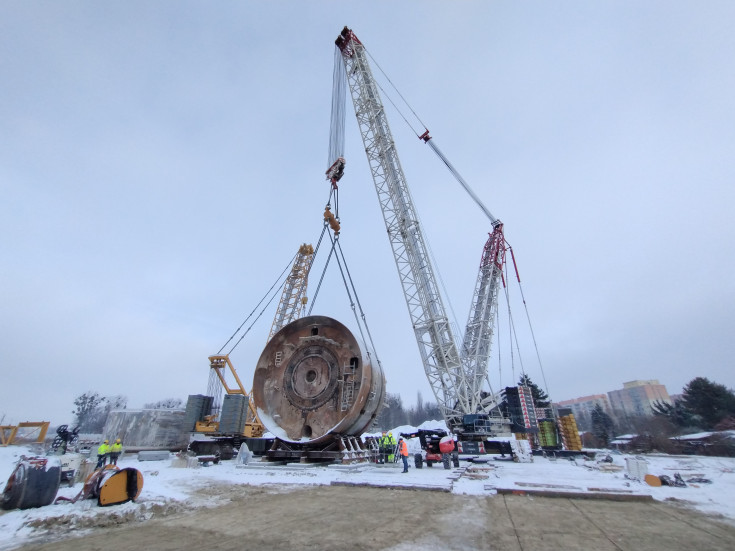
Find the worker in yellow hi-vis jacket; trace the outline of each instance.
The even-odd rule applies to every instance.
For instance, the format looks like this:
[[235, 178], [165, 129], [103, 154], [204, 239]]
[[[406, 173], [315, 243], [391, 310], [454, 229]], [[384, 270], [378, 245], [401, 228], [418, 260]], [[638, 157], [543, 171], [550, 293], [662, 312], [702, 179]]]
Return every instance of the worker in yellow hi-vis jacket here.
[[122, 448], [121, 439], [117, 438], [115, 442], [110, 447], [110, 464], [117, 465], [117, 461], [122, 452]]
[[109, 441], [106, 438], [103, 443], [98, 447], [97, 454], [98, 461], [96, 467], [97, 469], [102, 468], [105, 464], [110, 453]]
[[388, 462], [392, 464], [395, 460], [395, 452], [397, 444], [395, 438], [392, 434], [392, 432], [388, 432], [387, 438], [388, 440], [388, 445], [390, 452], [388, 456]]

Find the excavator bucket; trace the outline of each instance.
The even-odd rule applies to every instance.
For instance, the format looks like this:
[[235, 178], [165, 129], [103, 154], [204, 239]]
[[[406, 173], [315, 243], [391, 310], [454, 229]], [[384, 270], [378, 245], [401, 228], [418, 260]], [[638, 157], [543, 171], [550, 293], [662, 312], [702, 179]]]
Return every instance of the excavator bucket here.
[[141, 472], [133, 468], [124, 468], [109, 476], [99, 489], [98, 496], [98, 505], [105, 506], [121, 504], [131, 500], [135, 500], [139, 495], [143, 486], [143, 477]]

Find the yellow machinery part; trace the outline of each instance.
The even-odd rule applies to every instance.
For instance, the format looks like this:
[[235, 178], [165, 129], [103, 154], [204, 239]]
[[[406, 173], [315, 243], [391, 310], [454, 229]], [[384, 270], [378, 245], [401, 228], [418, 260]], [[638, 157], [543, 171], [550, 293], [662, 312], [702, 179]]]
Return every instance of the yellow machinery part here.
[[217, 422], [197, 421], [195, 424], [195, 431], [200, 433], [213, 432], [217, 432], [219, 429], [219, 423]]
[[19, 428], [39, 428], [39, 433], [36, 440], [36, 443], [43, 443], [49, 427], [50, 422], [43, 422], [26, 422], [18, 423], [18, 425], [4, 425], [0, 426], [0, 445], [5, 446], [12, 444], [16, 437]]
[[98, 505], [104, 506], [124, 503], [131, 500], [135, 500], [139, 496], [143, 486], [143, 478], [142, 473], [136, 469], [130, 468], [125, 468], [111, 475], [102, 485], [99, 489]]
[[219, 422], [215, 421], [216, 417], [215, 415], [208, 415], [210, 416], [205, 416], [204, 420], [195, 422], [195, 431], [200, 433], [207, 432], [217, 432], [219, 429]]
[[[228, 355], [213, 355], [208, 358], [210, 362], [210, 368], [215, 372], [227, 394], [240, 394], [248, 397], [248, 409], [246, 422], [242, 434], [247, 437], [260, 437], [265, 433], [264, 428], [258, 417], [252, 401], [249, 395], [246, 391], [235, 369], [230, 360]], [[210, 420], [205, 419], [205, 421], [196, 423], [195, 428], [197, 432], [217, 432], [219, 429], [219, 424], [214, 428], [210, 428], [207, 424], [211, 425], [215, 424]], [[237, 388], [230, 388], [225, 379], [225, 372], [226, 368], [233, 375], [237, 384]]]

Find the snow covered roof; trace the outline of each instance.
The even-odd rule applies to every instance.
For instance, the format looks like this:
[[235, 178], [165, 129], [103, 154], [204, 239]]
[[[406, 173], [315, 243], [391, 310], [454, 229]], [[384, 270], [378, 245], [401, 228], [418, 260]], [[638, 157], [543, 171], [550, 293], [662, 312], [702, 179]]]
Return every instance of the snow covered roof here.
[[705, 439], [710, 437], [716, 433], [710, 432], [699, 432], [701, 433], [696, 433], [672, 437], [669, 439], [676, 440], [682, 440], [687, 441], [700, 440]]
[[735, 431], [730, 430], [728, 431], [702, 432], [671, 437], [671, 440], [687, 441], [691, 441], [704, 440], [712, 437], [713, 436], [722, 436], [728, 438], [735, 438]]

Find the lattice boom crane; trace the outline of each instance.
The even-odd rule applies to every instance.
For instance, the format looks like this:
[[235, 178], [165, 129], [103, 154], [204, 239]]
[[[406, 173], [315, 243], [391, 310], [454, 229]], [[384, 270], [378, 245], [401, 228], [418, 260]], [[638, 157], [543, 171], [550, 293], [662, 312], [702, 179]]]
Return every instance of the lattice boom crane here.
[[497, 305], [498, 288], [501, 280], [506, 247], [502, 224], [489, 213], [434, 144], [427, 132], [419, 138], [429, 144], [491, 219], [493, 230], [483, 250], [481, 264], [463, 345], [458, 347], [448, 319], [407, 182], [401, 166], [376, 82], [373, 77], [364, 47], [351, 29], [345, 27], [335, 42], [341, 53], [357, 119], [406, 301], [428, 381], [448, 425], [453, 432], [463, 432], [463, 417], [468, 414], [487, 414], [497, 401], [492, 392], [483, 391]]

